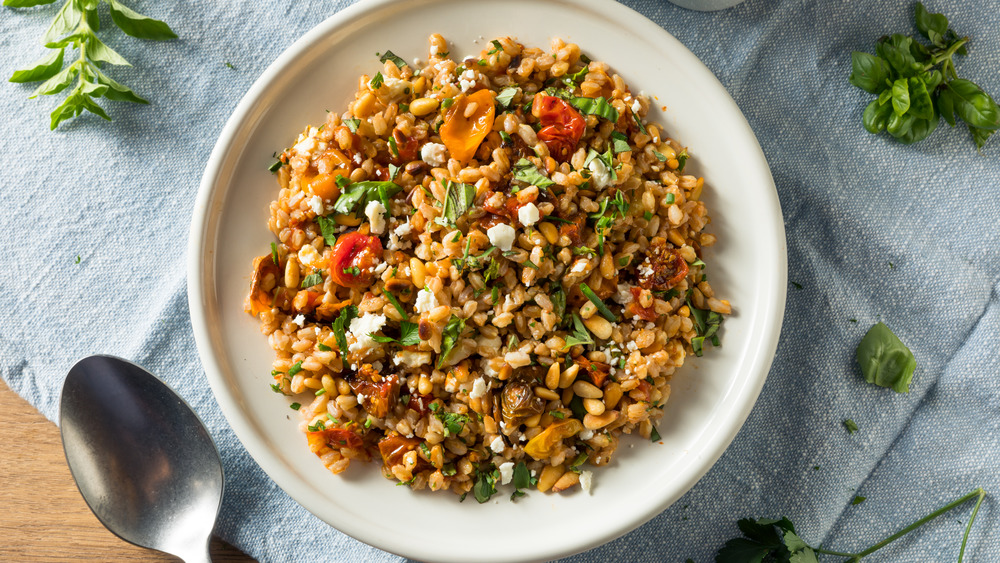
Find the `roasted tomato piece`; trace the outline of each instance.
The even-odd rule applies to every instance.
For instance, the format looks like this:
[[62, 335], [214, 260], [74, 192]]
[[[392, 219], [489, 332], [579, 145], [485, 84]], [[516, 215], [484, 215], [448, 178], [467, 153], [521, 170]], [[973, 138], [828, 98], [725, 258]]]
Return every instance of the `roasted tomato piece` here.
[[372, 364], [363, 364], [356, 375], [350, 378], [349, 383], [352, 389], [358, 397], [361, 405], [371, 415], [377, 418], [384, 418], [398, 401], [399, 383], [396, 375], [383, 376], [373, 369]]
[[323, 294], [319, 292], [307, 290], [297, 291], [292, 302], [292, 312], [299, 314], [308, 314], [313, 312], [320, 303], [321, 305], [323, 298]]
[[567, 162], [572, 155], [584, 131], [586, 123], [578, 111], [565, 101], [557, 97], [545, 95], [536, 95], [533, 100], [531, 114], [540, 120], [541, 127], [536, 136], [548, 147], [550, 155], [559, 162]]
[[585, 215], [582, 214], [574, 219], [572, 223], [561, 223], [560, 228], [560, 235], [568, 237], [574, 246], [579, 246], [582, 241], [582, 234], [586, 219]]
[[415, 138], [408, 137], [397, 128], [393, 130], [392, 135], [394, 141], [396, 145], [396, 150], [394, 154], [390, 147], [390, 152], [393, 153], [391, 159], [393, 163], [399, 165], [408, 163], [418, 158], [420, 146], [420, 141]]
[[460, 95], [454, 99], [454, 103], [449, 107], [444, 117], [443, 123], [439, 130], [439, 135], [449, 151], [450, 156], [460, 161], [463, 165], [473, 158], [479, 146], [488, 133], [492, 130], [495, 116], [495, 105], [492, 92], [488, 90], [480, 90], [466, 96]]
[[429, 412], [429, 407], [435, 398], [431, 395], [411, 394], [407, 407], [417, 412], [422, 416]]
[[325, 200], [335, 201], [340, 193], [340, 188], [337, 182], [337, 177], [347, 177], [350, 171], [345, 168], [340, 168], [329, 173], [319, 174], [308, 181], [308, 191], [314, 195], [318, 196]]
[[374, 277], [374, 269], [382, 260], [383, 247], [379, 238], [375, 236], [364, 235], [358, 232], [352, 232], [338, 238], [334, 245], [330, 269], [331, 278], [338, 284], [347, 287], [363, 287], [371, 284]]
[[640, 264], [638, 268], [639, 274], [639, 284], [642, 288], [663, 291], [671, 289], [683, 280], [689, 271], [689, 266], [677, 249], [667, 247], [665, 238], [656, 237], [651, 240], [646, 256], [646, 261]]
[[311, 449], [315, 453], [324, 445], [334, 449], [347, 448], [358, 450], [363, 450], [363, 441], [361, 437], [347, 429], [334, 428], [318, 431], [308, 432], [307, 437]]
[[633, 297], [633, 301], [627, 304], [625, 308], [625, 314], [626, 318], [631, 318], [638, 317], [646, 321], [656, 321], [657, 315], [653, 306], [643, 308], [639, 303], [639, 297], [643, 289], [638, 287], [631, 287], [630, 291]]
[[524, 452], [530, 455], [537, 460], [541, 460], [549, 458], [559, 450], [557, 448], [563, 439], [568, 438], [580, 432], [584, 429], [583, 424], [575, 418], [571, 418], [558, 422], [552, 424], [539, 434], [527, 442], [524, 447]]
[[524, 381], [509, 381], [503, 388], [501, 393], [502, 413], [502, 419], [506, 426], [512, 428], [518, 426], [526, 419], [543, 412], [545, 404], [543, 399], [535, 395], [531, 385]]
[[610, 373], [610, 365], [603, 362], [594, 362], [582, 356], [577, 356], [572, 359], [589, 375], [593, 384], [599, 388], [603, 387]]
[[281, 268], [274, 262], [272, 253], [256, 258], [253, 263], [253, 273], [251, 279], [250, 290], [245, 300], [244, 308], [246, 312], [255, 316], [264, 311], [271, 309], [274, 303], [272, 296], [269, 292], [263, 290], [263, 283], [271, 275], [275, 284], [281, 278]]
[[[403, 463], [403, 458], [407, 453], [416, 449], [424, 440], [417, 438], [408, 438], [396, 435], [397, 436], [387, 436], [378, 442], [378, 447], [384, 463], [386, 467], [392, 467]], [[413, 473], [416, 473], [422, 466], [426, 466], [429, 464], [417, 455], [417, 463]]]

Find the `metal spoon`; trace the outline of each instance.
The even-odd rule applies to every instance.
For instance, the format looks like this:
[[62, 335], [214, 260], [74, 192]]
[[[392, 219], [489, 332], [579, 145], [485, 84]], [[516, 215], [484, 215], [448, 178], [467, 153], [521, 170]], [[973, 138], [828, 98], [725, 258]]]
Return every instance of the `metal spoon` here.
[[154, 549], [180, 557], [187, 562], [209, 562], [208, 545], [222, 499], [224, 482], [221, 458], [207, 430], [194, 412], [175, 392], [146, 370], [126, 360], [109, 356], [89, 356], [71, 368], [63, 386], [60, 409], [60, 423], [63, 446], [70, 470], [84, 499], [102, 524], [119, 537], [138, 546]]

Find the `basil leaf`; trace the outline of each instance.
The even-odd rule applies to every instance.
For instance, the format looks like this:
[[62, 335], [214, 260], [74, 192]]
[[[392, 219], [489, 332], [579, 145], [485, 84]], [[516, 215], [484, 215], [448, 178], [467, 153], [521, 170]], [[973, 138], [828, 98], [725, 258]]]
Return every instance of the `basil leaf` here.
[[529, 185], [534, 185], [543, 190], [556, 183], [540, 173], [537, 167], [526, 158], [521, 157], [513, 166], [513, 179]]
[[917, 2], [915, 6], [915, 21], [917, 29], [925, 38], [932, 39], [931, 32], [935, 33], [937, 37], [941, 38], [946, 33], [948, 26], [948, 19], [942, 14], [929, 13], [922, 3]]
[[348, 184], [343, 190], [333, 207], [336, 212], [342, 214], [356, 214], [363, 211], [368, 202], [378, 199], [383, 202], [388, 213], [389, 209], [388, 203], [390, 198], [400, 192], [402, 188], [393, 182], [383, 181], [364, 181]]
[[943, 82], [943, 76], [940, 70], [935, 70], [922, 74], [921, 77], [924, 82], [929, 93], [933, 93], [938, 86]]
[[444, 184], [446, 191], [446, 195], [443, 205], [443, 215], [435, 219], [438, 224], [455, 226], [459, 218], [466, 213], [473, 204], [476, 194], [476, 190], [475, 186], [463, 183], [446, 180]]
[[918, 73], [923, 68], [916, 61], [911, 51], [912, 38], [899, 34], [894, 34], [890, 37], [881, 39], [876, 45], [876, 53], [888, 62], [891, 68], [895, 70], [900, 76], [908, 78]]
[[907, 132], [896, 137], [897, 140], [905, 144], [911, 144], [922, 140], [932, 133], [937, 127], [939, 120], [936, 114], [931, 119], [915, 118], [912, 124]]
[[877, 100], [880, 105], [883, 105], [891, 101], [892, 95], [892, 88], [887, 88], [882, 91], [879, 95]]
[[78, 66], [70, 65], [38, 86], [28, 98], [31, 99], [41, 95], [49, 95], [58, 93], [66, 89], [76, 77], [79, 72]]
[[529, 488], [531, 485], [531, 475], [524, 461], [520, 461], [515, 466], [513, 471], [512, 482], [516, 489], [520, 489]]
[[457, 343], [461, 335], [465, 328], [465, 319], [453, 315], [442, 332], [442, 337], [441, 350], [436, 367], [440, 369], [443, 365], [448, 355]]
[[1000, 109], [990, 96], [974, 83], [964, 79], [955, 79], [946, 84], [948, 90], [952, 92], [954, 96], [955, 110], [959, 117], [971, 126], [983, 129], [994, 130], [1000, 128]]
[[342, 357], [348, 352], [348, 345], [346, 339], [346, 328], [349, 327], [350, 323], [358, 314], [358, 307], [351, 305], [342, 309], [336, 320], [332, 324], [332, 328]]
[[401, 70], [403, 67], [407, 65], [406, 61], [394, 54], [391, 50], [387, 50], [380, 58], [380, 62], [384, 63], [387, 61], [392, 61], [395, 65], [395, 66]]
[[384, 82], [384, 78], [381, 72], [377, 72], [375, 76], [370, 80], [369, 84], [372, 90], [377, 90], [382, 86]]
[[62, 7], [53, 20], [42, 39], [42, 43], [48, 46], [56, 42], [62, 37], [76, 29], [83, 15], [78, 9], [76, 2], [71, 1], [67, 1]]
[[481, 470], [477, 471], [476, 481], [473, 490], [476, 500], [480, 503], [486, 503], [497, 491], [495, 485], [499, 472], [495, 469], [489, 469], [494, 467], [492, 463], [487, 470]]
[[95, 61], [105, 62], [113, 65], [124, 66], [132, 66], [127, 60], [111, 48], [103, 43], [96, 36], [92, 35], [84, 48], [86, 52], [86, 56]]
[[352, 133], [356, 133], [360, 124], [360, 119], [343, 119], [343, 124], [348, 127], [348, 128]]
[[892, 89], [892, 104], [894, 112], [898, 116], [904, 115], [910, 109], [909, 81], [905, 78], [901, 78], [894, 81]]
[[896, 393], [905, 393], [909, 391], [909, 385], [912, 379], [916, 364], [913, 354], [891, 330], [884, 324], [879, 322], [870, 329], [858, 345], [856, 352], [856, 357], [866, 381], [882, 387], [892, 388]]
[[897, 138], [901, 137], [908, 133], [916, 118], [912, 115], [907, 114], [907, 115], [900, 116], [895, 113], [892, 113], [887, 124], [887, 131], [893, 136]]
[[143, 104], [150, 104], [147, 100], [139, 96], [131, 89], [113, 80], [100, 71], [96, 71], [96, 78], [99, 83], [108, 87], [103, 96], [109, 100], [129, 102]]
[[969, 126], [970, 132], [978, 150], [981, 150], [990, 136], [996, 132], [995, 130], [989, 130]]
[[336, 221], [325, 216], [317, 216], [315, 219], [320, 228], [322, 236], [326, 245], [331, 246], [333, 245], [337, 238], [337, 231], [338, 225]]
[[309, 288], [319, 284], [323, 283], [323, 279], [322, 274], [315, 272], [307, 276], [302, 280], [300, 289], [304, 289]]
[[863, 52], [855, 51], [851, 53], [852, 71], [849, 78], [850, 83], [870, 93], [875, 94], [885, 88], [885, 82], [889, 76], [888, 63], [879, 57]]
[[26, 83], [47, 80], [59, 73], [62, 68], [65, 48], [62, 48], [57, 51], [53, 51], [47, 56], [34, 62], [30, 68], [22, 70], [15, 71], [8, 82], [21, 83]]
[[45, 5], [50, 4], [55, 2], [57, 0], [4, 0], [3, 5], [10, 7], [31, 7], [41, 5]]
[[569, 104], [584, 114], [590, 114], [607, 119], [613, 122], [617, 122], [619, 115], [617, 110], [602, 96], [597, 98], [576, 97], [569, 100]]
[[108, 0], [109, 7], [113, 21], [126, 34], [140, 39], [159, 40], [174, 39], [178, 37], [165, 22], [147, 17], [136, 12], [116, 0]]
[[[611, 134], [612, 148], [615, 154], [632, 151], [632, 149], [629, 145], [627, 137], [623, 134], [614, 130]], [[664, 155], [657, 153], [658, 159]], [[665, 160], [665, 157], [661, 159], [661, 161]]]
[[501, 111], [509, 108], [515, 96], [519, 90], [519, 88], [513, 87], [506, 87], [497, 96], [495, 100], [497, 106]]
[[885, 130], [890, 115], [894, 114], [890, 104], [880, 105], [878, 100], [873, 100], [866, 108], [863, 114], [863, 125], [870, 133], [878, 133]]
[[954, 94], [948, 89], [941, 90], [936, 99], [936, 107], [938, 112], [952, 128], [956, 126], [954, 104]]
[[909, 98], [910, 106], [909, 110], [915, 117], [928, 120], [935, 117], [933, 105], [925, 83], [918, 77], [909, 78]]

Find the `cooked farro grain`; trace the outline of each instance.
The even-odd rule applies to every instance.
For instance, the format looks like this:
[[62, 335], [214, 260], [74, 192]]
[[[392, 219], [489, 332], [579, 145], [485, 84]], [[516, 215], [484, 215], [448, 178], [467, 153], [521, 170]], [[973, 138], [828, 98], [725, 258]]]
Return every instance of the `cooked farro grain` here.
[[297, 398], [309, 447], [333, 473], [343, 472], [354, 458], [367, 461], [378, 452], [384, 475], [417, 489], [448, 490], [485, 502], [502, 483], [561, 492], [592, 479], [580, 466], [609, 464], [623, 433], [658, 439], [654, 426], [670, 393], [669, 379], [690, 352], [700, 356], [706, 340], [718, 345], [718, 328], [732, 307], [709, 286], [699, 254], [717, 238], [701, 231], [710, 221], [701, 198], [704, 179], [683, 173], [687, 150], [645, 119], [650, 100], [633, 92], [607, 64], [587, 59], [576, 45], [554, 39], [549, 54], [502, 36], [473, 58], [450, 60], [445, 39], [431, 35], [429, 60], [420, 70], [387, 53], [381, 73], [360, 78], [357, 93], [344, 114], [330, 113], [322, 127], [308, 127], [280, 157], [279, 190], [267, 225], [277, 238], [270, 253], [255, 259], [246, 310], [257, 317], [275, 352], [273, 389]]

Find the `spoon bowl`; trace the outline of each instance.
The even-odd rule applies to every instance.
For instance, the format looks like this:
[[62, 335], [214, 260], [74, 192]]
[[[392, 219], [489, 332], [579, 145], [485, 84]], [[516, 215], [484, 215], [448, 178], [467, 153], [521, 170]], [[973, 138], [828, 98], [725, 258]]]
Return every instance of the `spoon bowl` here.
[[208, 545], [223, 495], [224, 479], [221, 459], [209, 433], [195, 413], [173, 390], [140, 366], [113, 356], [91, 356], [81, 360], [71, 368], [63, 385], [60, 408], [60, 426], [63, 446], [69, 467], [83, 498], [102, 524], [119, 537], [136, 545], [172, 554], [188, 561], [209, 561]]

